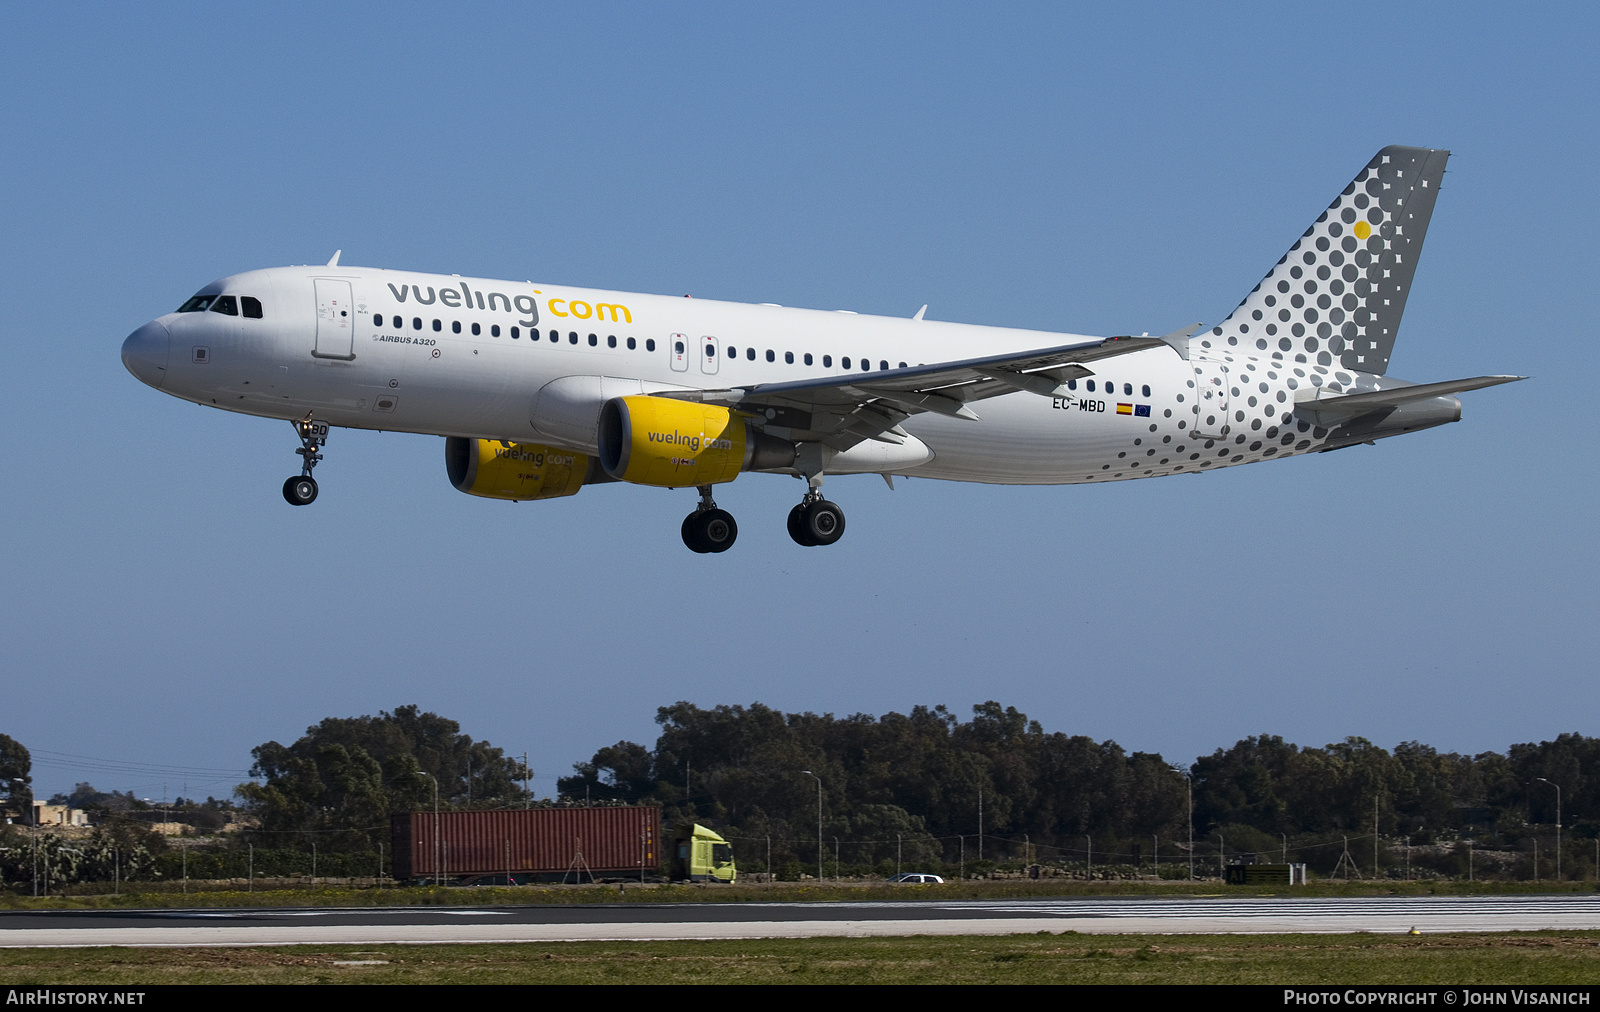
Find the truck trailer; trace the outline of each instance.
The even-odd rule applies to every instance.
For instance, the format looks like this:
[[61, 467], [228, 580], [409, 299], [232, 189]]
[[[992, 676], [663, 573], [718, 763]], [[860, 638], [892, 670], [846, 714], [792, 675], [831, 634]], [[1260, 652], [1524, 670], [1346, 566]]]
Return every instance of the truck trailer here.
[[[660, 879], [661, 875], [661, 809], [652, 805], [442, 812], [418, 811], [393, 816], [391, 823], [395, 879], [402, 881], [437, 881], [461, 884], [525, 884], [535, 882], [581, 882]], [[730, 848], [720, 836], [696, 824], [679, 830], [671, 856], [671, 878], [694, 881], [733, 881], [736, 875]]]

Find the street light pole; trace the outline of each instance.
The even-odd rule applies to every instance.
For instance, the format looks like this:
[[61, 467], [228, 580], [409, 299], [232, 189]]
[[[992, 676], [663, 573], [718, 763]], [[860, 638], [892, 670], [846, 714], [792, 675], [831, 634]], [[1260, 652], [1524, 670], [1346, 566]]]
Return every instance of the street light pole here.
[[1557, 817], [1556, 821], [1557, 835], [1557, 881], [1562, 881], [1562, 858], [1561, 835], [1561, 786], [1547, 779], [1540, 777], [1536, 779], [1555, 787], [1557, 794]]
[[1194, 861], [1195, 857], [1194, 846], [1193, 794], [1192, 777], [1190, 772], [1174, 764], [1171, 769], [1185, 778], [1188, 792], [1188, 834], [1189, 856], [1189, 878], [1191, 882], [1195, 879], [1194, 869]]
[[821, 779], [811, 771], [801, 771], [806, 775], [812, 776], [817, 783], [818, 839], [818, 879], [819, 885], [824, 879], [823, 870], [824, 860], [823, 837], [823, 787]]
[[[30, 821], [30, 873], [32, 896], [38, 897], [38, 873], [37, 840], [38, 810], [30, 791], [29, 807], [32, 817]], [[19, 784], [25, 787], [30, 787], [25, 780], [18, 778], [9, 778], [11, 784]], [[14, 799], [15, 789], [8, 790], [8, 795]]]

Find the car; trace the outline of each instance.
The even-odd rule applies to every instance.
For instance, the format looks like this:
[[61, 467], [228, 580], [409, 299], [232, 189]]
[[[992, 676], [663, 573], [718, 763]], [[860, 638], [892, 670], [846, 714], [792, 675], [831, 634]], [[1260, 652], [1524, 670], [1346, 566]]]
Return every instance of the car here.
[[892, 884], [942, 884], [944, 880], [939, 875], [924, 873], [900, 873], [887, 880]]

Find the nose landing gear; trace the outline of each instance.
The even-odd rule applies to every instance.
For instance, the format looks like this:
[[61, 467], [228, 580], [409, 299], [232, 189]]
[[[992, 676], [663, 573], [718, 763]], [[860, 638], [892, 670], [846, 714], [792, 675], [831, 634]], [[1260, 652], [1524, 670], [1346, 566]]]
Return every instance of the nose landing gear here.
[[701, 501], [696, 510], [684, 519], [681, 529], [682, 537], [686, 546], [696, 553], [719, 553], [725, 551], [733, 545], [737, 537], [737, 525], [731, 514], [716, 507], [712, 497], [712, 486], [699, 486]]
[[327, 423], [314, 421], [309, 412], [306, 417], [293, 423], [302, 444], [295, 452], [303, 458], [301, 475], [287, 478], [282, 488], [283, 496], [289, 504], [297, 506], [308, 505], [318, 497], [318, 486], [312, 475], [313, 468], [323, 459], [318, 447], [325, 446], [329, 427]]

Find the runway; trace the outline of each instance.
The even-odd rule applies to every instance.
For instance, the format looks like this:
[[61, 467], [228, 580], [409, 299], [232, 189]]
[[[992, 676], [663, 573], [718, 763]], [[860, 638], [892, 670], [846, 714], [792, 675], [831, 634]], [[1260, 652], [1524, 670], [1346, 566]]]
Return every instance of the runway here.
[[839, 936], [978, 935], [1049, 932], [1156, 934], [1262, 933], [1420, 933], [1600, 930], [1600, 896], [1517, 896], [1513, 897], [1397, 897], [1338, 899], [1248, 898], [1131, 898], [940, 902], [625, 904], [555, 906], [47, 911], [0, 912], [0, 947], [165, 946], [239, 946], [323, 944], [491, 943], [596, 940], [627, 941]]

